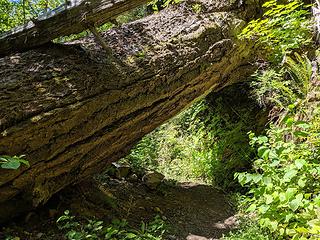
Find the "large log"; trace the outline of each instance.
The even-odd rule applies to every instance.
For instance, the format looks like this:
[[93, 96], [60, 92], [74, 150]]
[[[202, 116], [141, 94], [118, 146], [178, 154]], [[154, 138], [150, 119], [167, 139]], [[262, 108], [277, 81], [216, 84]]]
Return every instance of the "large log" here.
[[130, 10], [142, 4], [147, 2], [147, 0], [70, 0], [66, 0], [66, 3], [51, 11], [42, 15], [22, 26], [13, 29], [0, 35], [0, 56], [4, 56], [10, 53], [27, 50], [47, 43], [61, 36], [66, 36], [79, 33], [91, 27], [97, 27], [115, 18], [126, 11]]
[[0, 59], [0, 154], [13, 155], [25, 154], [31, 165], [28, 169], [25, 165], [17, 171], [0, 169], [0, 220], [5, 220], [20, 212], [36, 207], [44, 203], [55, 193], [69, 185], [77, 183], [89, 176], [102, 171], [107, 165], [125, 155], [140, 138], [183, 109], [195, 99], [211, 91], [244, 79], [254, 68], [249, 62], [252, 55], [252, 47], [236, 40], [236, 34], [257, 11], [255, 4], [241, 1], [221, 1], [197, 0], [196, 4], [201, 4], [201, 13], [196, 13], [193, 9], [195, 2], [189, 1], [165, 10], [159, 13], [102, 34], [106, 42], [112, 49], [112, 56], [108, 55], [100, 45], [95, 43], [94, 37], [90, 36], [79, 41], [63, 45], [51, 44], [22, 53], [11, 55]]

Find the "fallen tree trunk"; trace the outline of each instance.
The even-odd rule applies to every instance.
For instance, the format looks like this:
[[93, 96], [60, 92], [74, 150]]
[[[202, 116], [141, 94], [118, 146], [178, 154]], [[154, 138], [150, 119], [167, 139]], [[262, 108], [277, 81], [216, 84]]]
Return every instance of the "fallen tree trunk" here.
[[255, 5], [200, 0], [201, 14], [193, 11], [194, 1], [186, 2], [178, 6], [174, 6], [157, 14], [102, 34], [104, 39], [112, 49], [112, 56], [108, 55], [100, 45], [96, 44], [93, 37], [88, 37], [76, 42], [63, 45], [51, 44], [23, 53], [8, 56], [0, 59], [0, 155], [19, 155], [24, 154], [31, 165], [28, 169], [25, 165], [17, 171], [0, 169], [0, 220], [3, 221], [18, 213], [38, 206], [46, 202], [52, 195], [70, 184], [77, 183], [91, 175], [102, 171], [109, 164], [127, 154], [131, 147], [143, 136], [180, 111], [198, 97], [214, 90], [244, 79], [254, 69], [248, 62], [252, 55], [251, 47], [236, 40], [235, 34], [256, 11]]
[[11, 53], [24, 51], [47, 43], [61, 36], [66, 36], [79, 33], [94, 26], [99, 26], [127, 11], [147, 2], [147, 0], [80, 0], [82, 1], [74, 0], [65, 2], [70, 4], [68, 5], [64, 4], [54, 10], [42, 15], [37, 19], [35, 19], [22, 26], [20, 26], [0, 35], [0, 57]]

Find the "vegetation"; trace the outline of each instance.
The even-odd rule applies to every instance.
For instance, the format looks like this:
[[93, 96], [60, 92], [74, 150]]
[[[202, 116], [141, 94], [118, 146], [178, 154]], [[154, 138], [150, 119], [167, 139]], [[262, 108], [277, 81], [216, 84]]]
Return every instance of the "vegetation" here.
[[30, 20], [38, 17], [39, 15], [44, 14], [49, 11], [54, 9], [65, 2], [61, 0], [41, 0], [37, 1], [23, 0], [12, 1], [8, 0], [0, 0], [0, 33], [8, 30], [19, 25], [26, 23]]
[[[240, 35], [240, 39], [255, 40], [260, 51], [258, 58], [261, 67], [252, 78], [250, 85], [251, 97], [263, 108], [272, 108], [271, 115], [272, 123], [264, 136], [258, 136], [249, 130], [250, 144], [242, 140], [243, 132], [251, 119], [238, 109], [233, 114], [240, 114], [244, 121], [233, 122], [217, 109], [227, 107], [224, 101], [220, 106], [217, 102], [213, 104], [215, 111], [211, 112], [212, 106], [208, 105], [209, 100], [199, 102], [174, 119], [143, 139], [126, 159], [134, 165], [154, 168], [165, 173], [169, 177], [180, 180], [191, 179], [209, 182], [224, 189], [231, 189], [243, 192], [227, 174], [232, 173], [248, 193], [240, 199], [240, 210], [250, 214], [241, 222], [250, 222], [242, 225], [238, 230], [223, 239], [319, 239], [320, 233], [319, 215], [320, 211], [320, 191], [319, 181], [320, 171], [319, 162], [320, 158], [319, 145], [319, 110], [317, 95], [319, 90], [317, 86], [318, 76], [306, 51], [312, 44], [312, 23], [308, 9], [302, 2], [294, 1], [280, 4], [275, 1], [268, 1], [263, 6], [267, 9], [261, 19], [250, 22]], [[223, 161], [225, 150], [231, 151], [227, 162]], [[259, 221], [259, 225], [251, 223]], [[242, 168], [248, 171], [238, 171]]]
[[250, 133], [251, 145], [256, 145], [258, 149], [258, 158], [254, 161], [254, 173], [240, 173], [236, 174], [241, 184], [250, 186], [249, 195], [245, 202], [251, 205], [247, 209], [248, 212], [257, 212], [261, 226], [270, 230], [279, 239], [282, 237], [290, 236], [294, 239], [317, 239], [320, 233], [319, 210], [320, 205], [319, 164], [320, 159], [318, 146], [319, 142], [318, 136], [319, 134], [318, 124], [319, 116], [315, 116], [315, 119], [309, 120], [309, 123], [299, 120], [301, 115], [295, 114], [290, 111], [284, 119], [284, 126], [273, 126], [268, 132], [267, 136], [261, 136], [257, 137]]
[[239, 228], [230, 232], [228, 235], [222, 237], [221, 239], [224, 240], [273, 240], [273, 238], [268, 236], [268, 232], [267, 232], [254, 222], [251, 218], [247, 217], [243, 217], [241, 220]]
[[161, 240], [163, 235], [166, 231], [166, 226], [163, 220], [158, 216], [155, 217], [154, 220], [149, 223], [141, 222], [141, 229], [136, 229], [129, 227], [126, 220], [122, 220], [114, 219], [111, 225], [106, 225], [101, 221], [96, 220], [88, 219], [86, 224], [80, 222], [76, 220], [75, 216], [70, 215], [70, 213], [67, 209], [62, 216], [58, 218], [57, 222], [59, 229], [65, 232], [66, 239], [71, 240], [82, 240], [87, 239], [91, 240], [108, 239], [112, 240], [121, 239], [125, 240], [129, 239], [144, 240]]
[[16, 156], [10, 157], [12, 156], [1, 156], [0, 154], [0, 168], [5, 169], [11, 169], [15, 170], [17, 169], [23, 164], [27, 166], [29, 166], [29, 162], [28, 161], [23, 159], [24, 156], [23, 155], [18, 157]]
[[273, 65], [257, 73], [254, 92], [260, 103], [267, 102], [273, 105], [276, 110], [273, 123], [265, 136], [257, 136], [253, 133], [249, 133], [250, 144], [257, 149], [257, 155], [250, 171], [235, 174], [241, 184], [249, 189], [248, 193], [241, 205], [248, 212], [254, 213], [255, 218], [259, 223], [260, 227], [267, 230], [272, 239], [319, 239], [320, 230], [319, 223], [319, 158], [319, 111], [318, 100], [311, 97], [318, 89], [315, 83], [319, 78], [318, 73], [314, 72], [311, 61], [306, 55], [300, 56], [295, 50], [301, 53], [306, 45], [311, 44], [311, 21], [305, 17], [309, 15], [302, 3], [294, 1], [284, 5], [271, 1], [264, 4], [270, 9], [263, 15], [269, 18], [252, 22], [244, 31], [241, 37], [256, 36], [259, 44], [264, 44], [265, 54], [272, 53], [266, 59], [270, 60]]
[[311, 13], [306, 9], [311, 6], [305, 6], [302, 1], [298, 0], [291, 1], [280, 4], [276, 0], [272, 0], [263, 4], [265, 11], [262, 18], [250, 22], [240, 35], [240, 39], [247, 39], [256, 41], [260, 49], [264, 51], [264, 56], [268, 56], [268, 60], [277, 64], [281, 62], [284, 56], [290, 54], [293, 50], [297, 50], [312, 43], [312, 36], [311, 32], [312, 26], [311, 21], [308, 17]]
[[257, 131], [262, 131], [264, 124], [266, 120], [264, 114], [257, 115], [257, 112], [262, 110], [246, 93], [251, 90], [247, 84], [239, 84], [234, 87], [227, 88], [221, 92], [209, 95], [206, 99], [198, 102], [173, 119], [142, 139], [139, 143], [123, 161], [129, 162], [133, 167], [138, 168], [140, 167], [157, 170], [165, 174], [167, 178], [171, 178], [180, 181], [185, 181], [190, 180], [209, 183], [225, 190], [234, 190], [239, 187], [238, 183], [233, 177], [235, 172], [245, 169], [250, 166], [253, 150], [249, 145], [249, 140], [246, 133], [253, 128], [252, 122], [261, 121], [254, 125]]

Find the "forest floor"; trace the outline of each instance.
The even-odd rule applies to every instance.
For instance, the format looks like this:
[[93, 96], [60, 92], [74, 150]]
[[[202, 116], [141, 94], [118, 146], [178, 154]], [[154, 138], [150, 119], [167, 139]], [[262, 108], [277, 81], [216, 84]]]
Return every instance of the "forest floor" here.
[[169, 227], [164, 239], [173, 240], [181, 240], [185, 239], [192, 240], [218, 239], [237, 225], [232, 207], [225, 195], [220, 191], [208, 185], [187, 182], [181, 183], [174, 183], [167, 181], [159, 186], [155, 189], [151, 189], [144, 184], [144, 182], [138, 179], [129, 180], [112, 178], [108, 176], [100, 176], [99, 178], [65, 190], [53, 198], [47, 205], [40, 209], [17, 219], [0, 230], [0, 239], [6, 239], [5, 236], [10, 235], [15, 240], [56, 240], [65, 239], [64, 235], [57, 227], [56, 221], [58, 217], [62, 215], [64, 210], [68, 209], [77, 216], [92, 218], [94, 217], [105, 222], [110, 222], [114, 219], [126, 219], [131, 226], [139, 226], [143, 222], [151, 221], [157, 214], [167, 223]]

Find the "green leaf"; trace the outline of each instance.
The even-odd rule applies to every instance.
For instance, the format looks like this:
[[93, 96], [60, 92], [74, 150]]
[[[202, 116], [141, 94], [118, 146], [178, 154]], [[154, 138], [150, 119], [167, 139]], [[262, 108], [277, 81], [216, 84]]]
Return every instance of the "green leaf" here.
[[285, 173], [284, 178], [283, 176], [285, 182], [289, 182], [291, 179], [297, 175], [298, 171], [294, 169], [290, 169], [292, 170], [289, 170]]
[[267, 143], [268, 142], [268, 138], [265, 136], [259, 136], [257, 139], [259, 144]]
[[289, 118], [287, 119], [286, 120], [286, 124], [289, 128], [290, 127], [293, 125], [294, 121], [294, 119], [293, 118]]
[[298, 159], [296, 160], [295, 161], [295, 166], [299, 169], [300, 169], [308, 163], [303, 159]]
[[268, 157], [270, 150], [268, 147], [262, 146], [258, 148], [258, 156], [265, 159], [268, 158]]
[[23, 159], [19, 159], [19, 162], [22, 163], [27, 166], [30, 167], [30, 165], [29, 161]]
[[293, 229], [287, 228], [286, 230], [286, 234], [290, 236], [292, 236], [297, 232]]
[[144, 233], [146, 228], [146, 225], [143, 221], [141, 224], [141, 232]]
[[258, 207], [258, 209], [259, 213], [263, 214], [267, 212], [269, 210], [270, 206], [268, 205], [262, 205]]
[[288, 201], [296, 194], [297, 190], [297, 188], [288, 188], [286, 191], [285, 196], [287, 201]]
[[15, 170], [19, 168], [21, 164], [20, 163], [18, 160], [14, 159], [9, 161], [5, 163], [3, 163], [1, 164], [1, 168], [6, 169], [13, 169]]
[[248, 173], [243, 172], [245, 173], [237, 173], [236, 172], [235, 177], [238, 178], [239, 183], [243, 186], [245, 185], [246, 179], [246, 174]]
[[286, 215], [285, 218], [285, 222], [288, 223], [294, 216], [294, 214], [290, 213]]
[[284, 234], [285, 230], [284, 228], [280, 228], [279, 231], [279, 235], [282, 236]]
[[300, 178], [298, 181], [298, 185], [302, 188], [304, 188], [306, 184], [306, 179], [305, 181], [304, 177]]
[[278, 160], [273, 160], [271, 164], [270, 165], [271, 167], [275, 167], [279, 165], [280, 163], [280, 161]]
[[246, 212], [252, 212], [256, 210], [257, 205], [255, 204], [251, 204], [246, 210]]
[[320, 207], [320, 195], [318, 195], [318, 196], [313, 199], [315, 200], [313, 200], [315, 204], [319, 207]]
[[276, 221], [270, 221], [270, 228], [271, 232], [275, 232], [276, 231], [278, 226], [278, 222]]
[[19, 168], [21, 164], [22, 163], [28, 166], [29, 166], [29, 162], [26, 160], [25, 160], [21, 158], [25, 156], [23, 155], [19, 157], [15, 156], [14, 157], [8, 156], [4, 155], [6, 156], [0, 156], [0, 167], [6, 169], [13, 169], [15, 170]]
[[133, 239], [137, 237], [137, 235], [133, 233], [127, 233], [126, 236], [127, 239]]
[[299, 201], [295, 199], [289, 202], [289, 207], [292, 211], [296, 211], [299, 207], [300, 206], [300, 202], [297, 202]]
[[262, 178], [262, 175], [260, 174], [252, 174], [251, 177], [253, 182], [256, 183], [260, 182]]
[[284, 202], [287, 201], [286, 194], [281, 192], [279, 195], [279, 198], [280, 202]]
[[309, 232], [307, 228], [301, 227], [299, 227], [295, 229], [298, 233], [308, 233]]
[[278, 155], [275, 150], [271, 150], [269, 154], [269, 158], [273, 160], [277, 160], [278, 159]]
[[268, 205], [273, 202], [274, 199], [273, 199], [272, 195], [267, 195], [265, 196], [266, 200], [266, 204], [268, 204]]
[[293, 134], [297, 137], [303, 137], [304, 138], [309, 136], [309, 133], [305, 131], [294, 131]]
[[304, 121], [297, 121], [295, 125], [298, 127], [305, 129], [307, 129], [311, 127], [312, 126], [308, 123]]
[[265, 176], [264, 175], [263, 180], [264, 185], [267, 185], [272, 183], [272, 178], [267, 176]]
[[303, 193], [302, 195], [301, 193], [297, 195], [295, 199], [289, 202], [289, 207], [292, 211], [296, 211], [299, 207], [300, 206], [302, 205]]
[[291, 110], [293, 110], [296, 106], [294, 104], [290, 104], [289, 106], [288, 104], [288, 109]]

